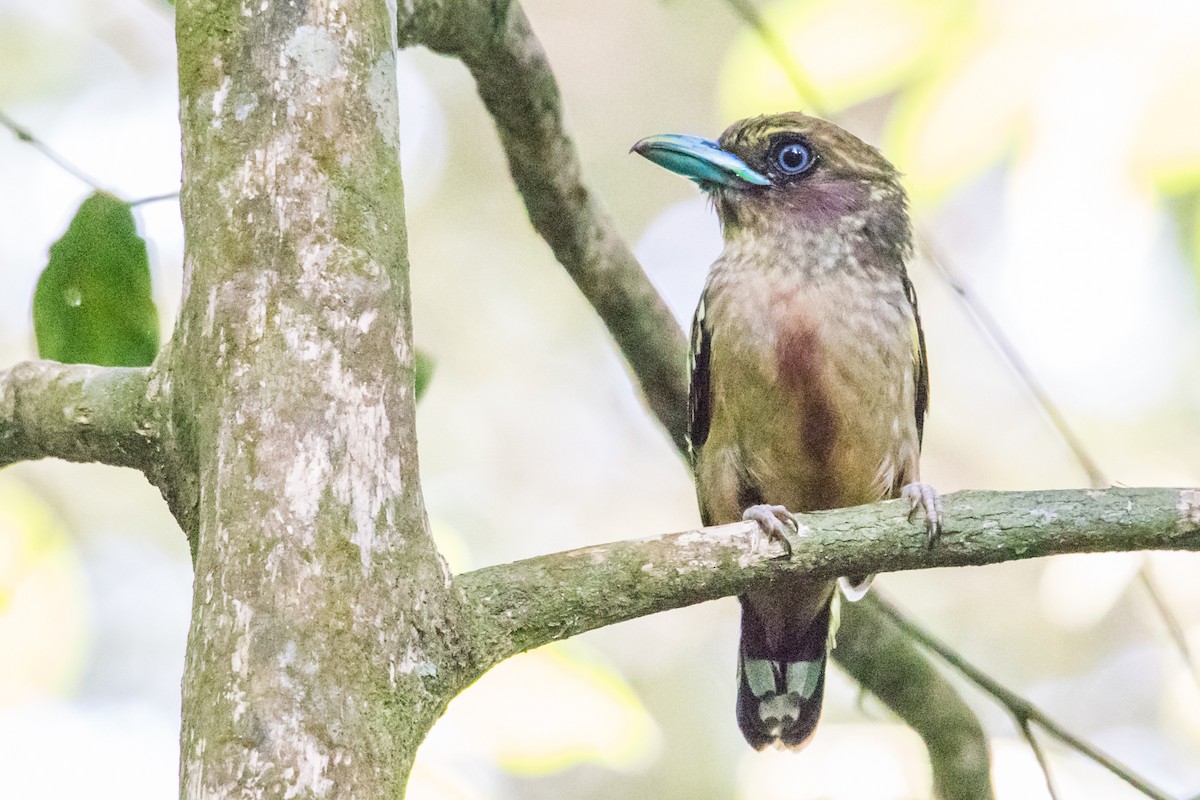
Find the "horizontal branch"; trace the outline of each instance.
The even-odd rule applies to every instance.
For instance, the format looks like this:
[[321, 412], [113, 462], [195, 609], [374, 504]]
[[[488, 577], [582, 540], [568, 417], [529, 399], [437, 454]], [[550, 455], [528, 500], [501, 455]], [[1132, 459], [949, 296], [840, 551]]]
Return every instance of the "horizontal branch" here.
[[1016, 492], [963, 491], [944, 497], [946, 527], [934, 549], [926, 549], [923, 527], [907, 519], [907, 503], [897, 500], [846, 509], [798, 515], [800, 533], [792, 537], [793, 557], [785, 560], [780, 544], [764, 542], [756, 552], [751, 541], [755, 523], [744, 522], [584, 548], [464, 573], [459, 579], [486, 639], [480, 651], [484, 668], [515, 653], [613, 623], [742, 592], [780, 575], [799, 573], [819, 578], [941, 567], [981, 565], [1054, 554], [1155, 549], [1200, 550], [1200, 490], [1149, 488], [1113, 488], [1105, 490], [1071, 490]]
[[71, 365], [48, 361], [29, 361], [0, 372], [0, 467], [21, 461], [52, 457], [77, 462], [98, 462], [150, 471], [157, 468], [160, 434], [159, 389], [149, 369]]

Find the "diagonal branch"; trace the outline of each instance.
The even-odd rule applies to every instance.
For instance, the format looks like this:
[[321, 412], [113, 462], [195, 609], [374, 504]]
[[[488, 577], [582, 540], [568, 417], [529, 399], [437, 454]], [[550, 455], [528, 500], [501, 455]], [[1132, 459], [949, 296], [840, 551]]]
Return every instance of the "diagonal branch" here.
[[880, 591], [875, 589], [858, 603], [841, 603], [841, 627], [838, 632], [835, 654], [843, 668], [921, 736], [929, 751], [933, 782], [933, 797], [943, 800], [974, 800], [992, 797], [988, 741], [978, 718], [922, 652], [914, 648], [909, 633], [885, 615], [881, 608]]
[[95, 462], [136, 468], [146, 472], [158, 471], [163, 388], [150, 369], [70, 365], [47, 361], [29, 361], [0, 372], [0, 467], [21, 461], [52, 457], [78, 462]]
[[981, 565], [1054, 554], [1155, 549], [1200, 550], [1200, 490], [1162, 488], [1017, 492], [962, 491], [943, 498], [949, 527], [932, 551], [908, 515], [908, 504], [902, 500], [800, 515], [800, 533], [793, 538], [793, 558], [785, 560], [777, 543], [754, 551], [750, 541], [754, 523], [744, 522], [589, 547], [477, 570], [458, 578], [481, 623], [490, 627], [485, 659], [494, 663], [513, 654], [599, 627], [660, 611], [735, 594], [789, 572], [820, 578], [941, 567]]
[[480, 96], [497, 126], [513, 177], [523, 198], [532, 223], [596, 311], [621, 350], [654, 413], [679, 449], [683, 452], [687, 393], [685, 374], [686, 340], [676, 321], [608, 216], [583, 182], [577, 149], [564, 127], [560, 92], [543, 50], [519, 4], [477, 0], [450, 4], [428, 0], [400, 19], [400, 44], [422, 44], [440, 53], [459, 58], [473, 74]]

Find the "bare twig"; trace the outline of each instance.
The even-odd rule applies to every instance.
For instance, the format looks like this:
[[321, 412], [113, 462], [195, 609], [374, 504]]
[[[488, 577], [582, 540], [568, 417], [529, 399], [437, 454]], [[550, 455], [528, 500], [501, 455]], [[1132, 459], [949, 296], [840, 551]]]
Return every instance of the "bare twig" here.
[[921, 236], [917, 239], [927, 262], [952, 290], [986, 339], [991, 342], [1036, 401], [1085, 473], [1091, 488], [1100, 488], [1109, 485], [1109, 481], [1081, 441], [1068, 424], [1064, 416], [1005, 333], [1002, 327], [971, 288], [962, 280], [928, 237]]
[[11, 131], [18, 140], [28, 144], [69, 174], [98, 191], [107, 191], [102, 183], [58, 153], [40, 140], [27, 129], [19, 124], [0, 109], [0, 125]]
[[1058, 796], [1048, 760], [1027, 718], [1014, 715], [1014, 721], [1018, 729], [1034, 754], [1044, 777], [1048, 793], [1053, 800], [1057, 800]]
[[[1082, 441], [1071, 428], [1064, 416], [984, 303], [958, 274], [951, 264], [927, 237], [920, 237], [920, 244], [927, 262], [951, 289], [985, 339], [991, 343], [1034, 399], [1086, 475], [1089, 484], [1094, 490], [1109, 485], [1109, 481]], [[1162, 621], [1168, 636], [1196, 684], [1200, 688], [1200, 674], [1185, 637], [1182, 626], [1160, 592], [1147, 564], [1143, 563], [1138, 572], [1138, 578]]]
[[[959, 654], [923, 629], [911, 623], [895, 606], [880, 597], [881, 608], [914, 639], [936, 654], [1002, 705], [1013, 715], [1019, 727], [1026, 728], [1034, 722], [1049, 734], [1103, 767], [1143, 794], [1156, 800], [1172, 800], [1170, 796], [1107, 755], [1067, 731], [1038, 708], [962, 658]], [[1044, 764], [1040, 751], [1034, 746], [1039, 762]], [[1042, 766], [1048, 781], [1050, 773]], [[1140, 545], [1131, 549], [1146, 549]]]
[[[0, 109], [0, 127], [5, 127], [20, 141], [27, 143], [60, 168], [98, 192], [115, 193], [105, 187], [102, 183], [58, 153], [39, 139], [29, 130], [15, 121]], [[176, 191], [137, 199], [127, 202], [131, 207], [178, 198], [180, 193]]]
[[1138, 572], [1139, 582], [1162, 619], [1168, 635], [1197, 687], [1200, 688], [1200, 672], [1197, 668], [1196, 660], [1187, 641], [1186, 634], [1177, 617], [1168, 605], [1151, 574], [1149, 564], [1144, 562]]
[[177, 189], [176, 191], [140, 198], [129, 202], [130, 207], [136, 207], [147, 204], [170, 200], [177, 200], [181, 194]]

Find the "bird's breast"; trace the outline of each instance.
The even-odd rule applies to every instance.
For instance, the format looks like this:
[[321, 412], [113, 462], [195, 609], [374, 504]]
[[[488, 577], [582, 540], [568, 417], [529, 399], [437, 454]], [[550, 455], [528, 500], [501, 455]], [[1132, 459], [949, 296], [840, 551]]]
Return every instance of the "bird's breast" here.
[[708, 446], [714, 457], [733, 464], [738, 475], [725, 482], [750, 482], [766, 502], [781, 503], [799, 511], [838, 507], [877, 500], [888, 494], [908, 460], [916, 459], [907, 442], [915, 439], [910, 313], [900, 282], [895, 289], [851, 277], [837, 280], [764, 280], [748, 275], [744, 284], [709, 292], [709, 318], [719, 320], [712, 333], [713, 410]]

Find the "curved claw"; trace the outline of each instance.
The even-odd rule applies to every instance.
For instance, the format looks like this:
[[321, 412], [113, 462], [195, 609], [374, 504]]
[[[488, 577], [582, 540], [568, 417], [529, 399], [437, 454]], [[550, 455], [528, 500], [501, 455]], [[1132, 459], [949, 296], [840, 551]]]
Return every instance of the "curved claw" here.
[[923, 512], [925, 517], [927, 541], [927, 548], [932, 549], [940, 536], [943, 528], [943, 509], [940, 494], [930, 485], [922, 483], [912, 483], [904, 486], [901, 491], [901, 496], [909, 500], [910, 508], [908, 517], [911, 522], [919, 507]]
[[[757, 522], [761, 533], [765, 535], [769, 541], [773, 540], [779, 542], [784, 548], [784, 557], [790, 558], [792, 551], [791, 544], [787, 537], [787, 529], [789, 525], [794, 533], [799, 530], [799, 525], [792, 513], [784, 506], [776, 505], [760, 504], [748, 507], [743, 514], [743, 519]], [[760, 550], [760, 542], [756, 539], [752, 544], [752, 550]]]

